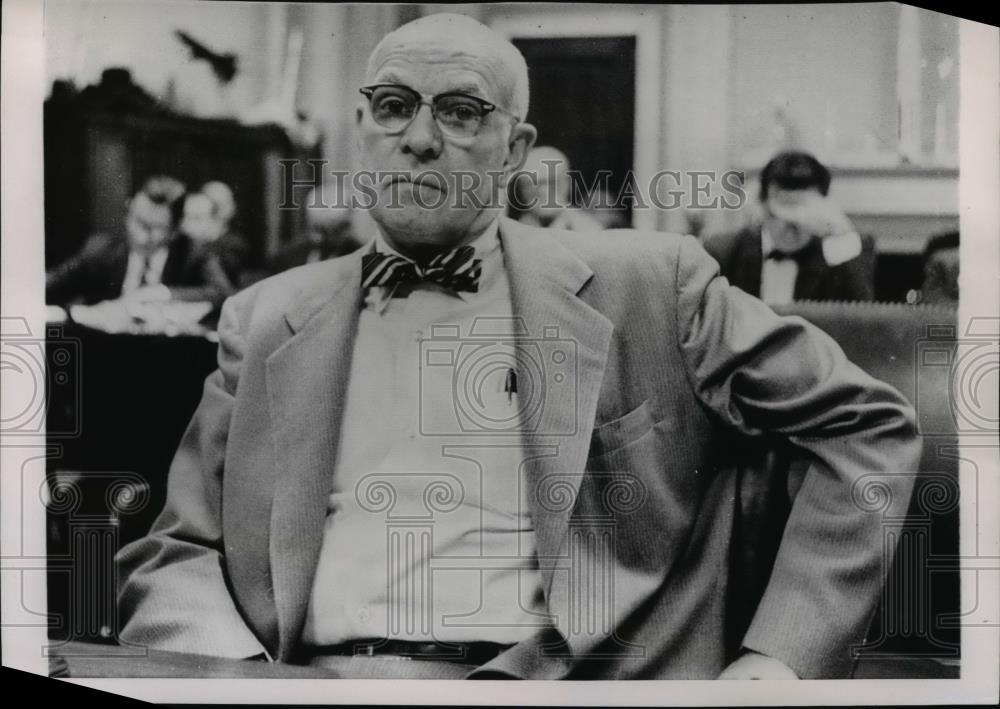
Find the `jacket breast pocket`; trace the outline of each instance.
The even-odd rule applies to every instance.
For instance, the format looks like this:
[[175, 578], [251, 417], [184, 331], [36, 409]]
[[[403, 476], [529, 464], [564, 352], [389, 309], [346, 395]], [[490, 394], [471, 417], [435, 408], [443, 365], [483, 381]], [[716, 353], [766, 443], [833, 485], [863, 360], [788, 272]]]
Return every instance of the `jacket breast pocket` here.
[[593, 458], [606, 455], [627, 446], [641, 438], [651, 431], [655, 423], [651, 400], [647, 399], [636, 408], [623, 416], [595, 427], [592, 434], [588, 457]]

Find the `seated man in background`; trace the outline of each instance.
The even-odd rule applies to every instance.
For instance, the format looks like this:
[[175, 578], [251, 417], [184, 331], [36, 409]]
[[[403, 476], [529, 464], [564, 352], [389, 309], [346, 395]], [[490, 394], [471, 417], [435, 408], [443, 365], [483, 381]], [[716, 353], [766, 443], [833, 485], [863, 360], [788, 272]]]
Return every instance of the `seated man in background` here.
[[189, 192], [184, 196], [181, 222], [179, 228], [181, 234], [189, 238], [196, 244], [207, 244], [215, 241], [219, 235], [219, 229], [215, 206], [210, 198], [202, 192]]
[[209, 181], [202, 186], [201, 191], [212, 202], [214, 221], [214, 238], [211, 242], [227, 275], [235, 286], [242, 286], [242, 278], [249, 256], [249, 251], [245, 237], [236, 227], [237, 208], [233, 192], [226, 183], [219, 181]]
[[923, 269], [924, 277], [921, 292], [921, 303], [957, 305], [959, 300], [959, 269], [960, 265], [959, 232], [958, 230], [935, 235], [929, 239], [923, 253]]
[[827, 198], [831, 177], [828, 170], [810, 154], [788, 150], [776, 156], [765, 166], [760, 177], [760, 201], [763, 208], [763, 219], [737, 232], [717, 235], [706, 240], [705, 248], [719, 262], [722, 274], [734, 285], [770, 304], [784, 304], [797, 300], [872, 300], [874, 296], [874, 246], [872, 238], [858, 235], [847, 216]]
[[570, 166], [565, 154], [551, 146], [538, 146], [531, 150], [527, 157], [523, 171], [512, 180], [513, 208], [524, 211], [517, 215], [518, 220], [528, 225], [575, 231], [598, 231], [604, 227], [583, 209], [573, 206], [571, 196], [571, 179], [569, 175]]
[[90, 305], [119, 298], [126, 304], [164, 303], [172, 300], [209, 302], [216, 306], [232, 293], [233, 289], [216, 256], [194, 248], [189, 237], [178, 234], [176, 229], [183, 203], [184, 185], [167, 175], [150, 177], [128, 203], [124, 238], [101, 234], [91, 236], [78, 253], [46, 274], [46, 303], [64, 306], [76, 303]]
[[363, 244], [353, 230], [351, 209], [341, 206], [326, 206], [322, 200], [317, 201], [318, 195], [317, 188], [312, 188], [306, 199], [306, 236], [283, 247], [271, 260], [269, 266], [269, 273], [274, 274], [305, 264], [318, 262], [352, 253]]

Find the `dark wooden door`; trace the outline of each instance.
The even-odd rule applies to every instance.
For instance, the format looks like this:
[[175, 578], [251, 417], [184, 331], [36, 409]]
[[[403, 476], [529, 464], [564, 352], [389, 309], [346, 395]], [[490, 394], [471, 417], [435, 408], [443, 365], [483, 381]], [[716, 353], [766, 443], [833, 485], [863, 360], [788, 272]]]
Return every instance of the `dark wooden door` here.
[[[528, 119], [539, 130], [538, 145], [551, 145], [564, 152], [586, 185], [591, 185], [601, 169], [611, 172], [607, 182], [612, 200], [619, 194], [633, 165], [635, 102], [635, 62], [636, 40], [634, 36], [616, 37], [524, 38], [512, 40], [524, 55], [528, 65], [531, 97]], [[624, 208], [627, 219], [631, 222], [630, 209]]]

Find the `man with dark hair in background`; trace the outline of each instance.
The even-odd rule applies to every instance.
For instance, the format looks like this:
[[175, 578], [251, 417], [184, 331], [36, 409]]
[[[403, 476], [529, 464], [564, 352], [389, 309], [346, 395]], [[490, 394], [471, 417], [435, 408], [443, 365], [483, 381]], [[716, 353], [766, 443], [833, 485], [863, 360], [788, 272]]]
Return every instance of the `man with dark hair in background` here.
[[160, 303], [172, 300], [211, 302], [216, 307], [234, 291], [216, 256], [193, 247], [191, 239], [176, 232], [183, 208], [185, 189], [182, 183], [168, 176], [153, 176], [146, 180], [142, 187], [128, 202], [124, 238], [97, 233], [88, 239], [78, 253], [46, 274], [46, 302], [53, 305], [90, 304], [119, 299], [137, 303]]
[[786, 304], [795, 300], [840, 300], [857, 301], [872, 300], [874, 296], [874, 244], [872, 238], [860, 236], [844, 213], [828, 198], [831, 176], [828, 170], [810, 154], [798, 151], [786, 151], [777, 155], [763, 169], [760, 176], [760, 200], [763, 211], [763, 218], [736, 232], [718, 235], [705, 240], [705, 249], [719, 262], [722, 273], [732, 284], [771, 304]]

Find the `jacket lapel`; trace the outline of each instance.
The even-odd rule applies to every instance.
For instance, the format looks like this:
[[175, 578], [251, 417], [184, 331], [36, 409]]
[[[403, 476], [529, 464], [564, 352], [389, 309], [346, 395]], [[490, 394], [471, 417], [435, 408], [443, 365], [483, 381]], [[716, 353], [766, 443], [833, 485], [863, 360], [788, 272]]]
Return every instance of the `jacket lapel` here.
[[[560, 606], [551, 599], [554, 571], [565, 555], [569, 518], [573, 510], [586, 464], [595, 415], [613, 329], [613, 324], [578, 295], [593, 275], [592, 270], [573, 253], [545, 231], [503, 218], [500, 233], [512, 294], [513, 314], [525, 322], [520, 338], [527, 347], [541, 340], [551, 339], [560, 341], [555, 348], [548, 344], [540, 350], [547, 356], [554, 349], [565, 351], [574, 365], [561, 370], [569, 380], [568, 387], [549, 382], [541, 389], [543, 398], [536, 424], [524, 428], [522, 442], [529, 457], [524, 466], [529, 505], [533, 518], [544, 592], [550, 606]], [[564, 635], [568, 613], [556, 611]], [[552, 366], [550, 360], [543, 363], [543, 368]]]
[[316, 300], [300, 302], [285, 317], [294, 334], [269, 356], [266, 363], [267, 389], [277, 472], [270, 525], [270, 554], [279, 632], [279, 657], [285, 659], [292, 653], [300, 637], [321, 547], [346, 392], [361, 301], [361, 251], [336, 264], [340, 270], [331, 276], [332, 289]]

